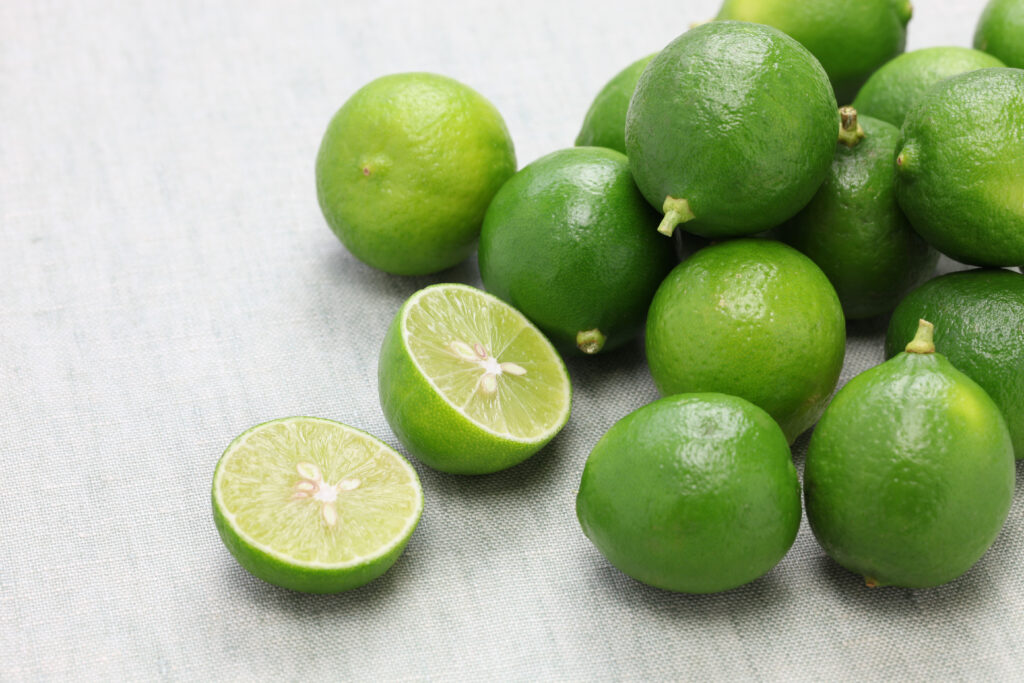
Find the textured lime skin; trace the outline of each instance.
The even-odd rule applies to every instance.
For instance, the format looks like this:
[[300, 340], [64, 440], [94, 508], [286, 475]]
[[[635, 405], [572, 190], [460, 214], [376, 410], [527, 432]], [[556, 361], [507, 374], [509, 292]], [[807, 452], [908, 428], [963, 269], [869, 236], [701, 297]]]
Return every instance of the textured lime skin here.
[[930, 281], [910, 293], [895, 310], [889, 324], [885, 350], [887, 358], [902, 351], [901, 341], [913, 335], [918, 319], [923, 318], [935, 324], [935, 346], [955, 367], [979, 384], [1001, 409], [1010, 432], [1017, 458], [1024, 458], [1024, 276], [1007, 270], [986, 270], [982, 269], [948, 274]]
[[667, 197], [687, 200], [696, 219], [685, 224], [686, 230], [705, 237], [748, 236], [772, 227], [791, 217], [809, 201], [827, 174], [839, 128], [839, 115], [826, 75], [814, 57], [790, 37], [771, 27], [739, 22], [711, 22], [684, 33], [653, 58], [641, 76], [627, 112], [626, 145], [631, 168], [642, 193], [660, 211]]
[[1003, 61], [1007, 66], [1024, 69], [1024, 0], [991, 0], [982, 14], [974, 38], [974, 47], [993, 55]]
[[979, 69], [1006, 66], [999, 59], [980, 51], [961, 47], [933, 47], [913, 51], [899, 56], [883, 66], [871, 76], [858, 93], [853, 105], [860, 114], [880, 119], [898, 127], [902, 126], [907, 114], [930, 87], [947, 78], [963, 73]]
[[616, 75], [602, 88], [589, 108], [575, 142], [575, 146], [595, 146], [609, 148], [625, 154], [625, 122], [629, 103], [641, 74], [654, 55], [652, 54], [631, 64]]
[[585, 465], [576, 502], [577, 515], [584, 533], [613, 565], [635, 579], [659, 588], [688, 593], [709, 593], [727, 590], [750, 582], [771, 570], [792, 546], [801, 518], [800, 486], [784, 435], [768, 414], [743, 399], [722, 394], [681, 394], [661, 399], [634, 412], [617, 422], [595, 446]]
[[721, 392], [743, 397], [768, 412], [779, 423], [790, 443], [817, 420], [837, 383], [845, 352], [845, 324], [840, 302], [826, 276], [810, 259], [788, 245], [766, 240], [746, 239], [725, 242], [703, 248], [669, 274], [654, 297], [648, 317], [646, 343], [648, 364], [657, 387], [663, 395], [692, 392]]
[[509, 180], [497, 194], [486, 215], [478, 249], [481, 276], [487, 290], [505, 300], [529, 317], [559, 348], [577, 353], [576, 333], [598, 328], [607, 339], [602, 350], [611, 350], [634, 338], [643, 328], [647, 309], [661, 281], [676, 263], [672, 242], [655, 232], [660, 218], [635, 187], [626, 157], [613, 150], [596, 147], [578, 147], [555, 152], [528, 165]]
[[778, 237], [810, 257], [823, 271], [834, 286], [847, 319], [866, 318], [891, 311], [903, 295], [933, 273], [939, 255], [913, 231], [898, 205], [895, 190], [895, 160], [900, 131], [890, 124], [867, 117], [858, 117], [865, 136], [854, 148], [838, 143], [830, 173], [813, 199], [799, 214], [778, 229]]
[[333, 117], [322, 140], [316, 163], [318, 201], [328, 224], [345, 246], [361, 261], [392, 274], [415, 275], [432, 273], [457, 264], [469, 255], [477, 238], [486, 208], [494, 194], [516, 170], [515, 151], [504, 121], [492, 104], [472, 89], [452, 79], [430, 73], [406, 73], [381, 77], [358, 90]]
[[1012, 447], [1003, 417], [985, 391], [938, 354], [902, 354], [853, 378], [837, 395], [814, 431], [808, 451], [804, 476], [807, 515], [816, 538], [831, 557], [846, 568], [867, 578], [870, 584], [924, 588], [949, 582], [967, 571], [993, 543], [1009, 511], [1015, 480]]
[[853, 1], [821, 0], [725, 0], [717, 18], [754, 22], [770, 25], [783, 31], [804, 45], [821, 63], [828, 75], [840, 104], [849, 104], [859, 88], [874, 71], [905, 49], [906, 29], [912, 13], [909, 0], [857, 0]]
[[[211, 491], [215, 526], [225, 546], [240, 565], [256, 577], [279, 587], [306, 593], [325, 594], [337, 593], [360, 587], [380, 576], [393, 566], [404, 550], [415, 528], [415, 524], [407, 537], [384, 554], [357, 565], [340, 568], [321, 568], [303, 567], [288, 563], [251, 543], [232, 528], [216, 501], [215, 491]], [[230, 451], [234, 444], [252, 431], [269, 423], [261, 423], [240, 434], [224, 452]], [[215, 482], [221, 461], [213, 473]], [[373, 435], [366, 434], [368, 438], [378, 441]], [[362, 432], [345, 424], [349, 430]]]
[[547, 439], [527, 442], [504, 439], [485, 430], [450, 405], [436, 390], [415, 364], [403, 339], [402, 320], [407, 301], [395, 316], [385, 336], [378, 362], [378, 388], [382, 411], [395, 434], [412, 455], [433, 469], [454, 474], [488, 474], [512, 467], [533, 455], [552, 439], [568, 420], [569, 412]]
[[1024, 261], [1024, 89], [1024, 69], [989, 68], [958, 75], [934, 85], [909, 114], [902, 129], [902, 149], [898, 158], [897, 188], [900, 205], [918, 233], [941, 252], [964, 263], [987, 266], [1016, 266]]

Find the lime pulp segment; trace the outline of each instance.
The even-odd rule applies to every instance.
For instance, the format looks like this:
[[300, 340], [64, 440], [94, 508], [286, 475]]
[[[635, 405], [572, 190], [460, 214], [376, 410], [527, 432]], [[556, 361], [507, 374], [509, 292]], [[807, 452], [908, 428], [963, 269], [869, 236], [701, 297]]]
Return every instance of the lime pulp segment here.
[[382, 556], [407, 539], [419, 520], [424, 500], [416, 473], [399, 454], [369, 435], [348, 426], [325, 419], [302, 417], [277, 420], [256, 426], [236, 439], [222, 457], [214, 476], [214, 501], [232, 529], [254, 546], [288, 564], [314, 568], [341, 568], [361, 564]]
[[414, 295], [405, 308], [403, 324], [404, 342], [419, 370], [453, 408], [484, 429], [507, 439], [529, 442], [547, 440], [563, 425], [570, 409], [571, 391], [563, 363], [552, 345], [521, 313], [492, 296], [472, 288], [458, 285], [429, 287]]

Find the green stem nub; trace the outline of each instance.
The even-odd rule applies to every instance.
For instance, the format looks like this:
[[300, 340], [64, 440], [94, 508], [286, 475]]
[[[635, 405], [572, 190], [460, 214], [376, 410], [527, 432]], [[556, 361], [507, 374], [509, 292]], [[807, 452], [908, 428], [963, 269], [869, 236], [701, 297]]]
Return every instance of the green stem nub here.
[[906, 353], [927, 354], [935, 353], [935, 348], [933, 340], [933, 334], [934, 328], [933, 324], [923, 319], [920, 319], [918, 329], [914, 338], [905, 348]]
[[601, 351], [605, 344], [607, 338], [599, 329], [595, 328], [594, 329], [578, 332], [576, 336], [576, 346], [585, 354], [592, 355]]
[[900, 18], [904, 26], [906, 26], [912, 18], [914, 13], [914, 8], [912, 3], [908, 0], [900, 6]]
[[859, 123], [857, 111], [852, 106], [844, 106], [839, 109], [841, 119], [841, 123], [839, 133], [839, 142], [851, 148], [855, 147], [865, 136], [865, 132]]
[[658, 232], [667, 236], [672, 236], [676, 227], [680, 224], [693, 220], [695, 217], [686, 199], [679, 199], [669, 196], [667, 196], [663, 205], [663, 211], [665, 215], [658, 228]]

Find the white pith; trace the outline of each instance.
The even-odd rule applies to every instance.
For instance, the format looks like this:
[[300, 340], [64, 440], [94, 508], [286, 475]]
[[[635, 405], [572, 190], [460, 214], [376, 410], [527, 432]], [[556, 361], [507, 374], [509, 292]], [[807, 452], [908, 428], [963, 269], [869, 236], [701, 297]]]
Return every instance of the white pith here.
[[310, 499], [321, 503], [321, 517], [328, 526], [336, 526], [338, 519], [337, 511], [334, 504], [341, 492], [354, 490], [359, 487], [361, 483], [359, 479], [343, 477], [336, 485], [323, 480], [320, 470], [314, 463], [304, 462], [297, 464], [296, 469], [301, 478], [293, 488], [292, 499]]

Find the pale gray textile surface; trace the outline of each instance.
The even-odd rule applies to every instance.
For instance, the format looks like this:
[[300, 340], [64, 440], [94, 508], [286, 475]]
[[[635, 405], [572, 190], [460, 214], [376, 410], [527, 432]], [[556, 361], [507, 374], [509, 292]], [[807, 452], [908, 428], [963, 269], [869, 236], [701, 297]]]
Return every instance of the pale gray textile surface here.
[[[376, 356], [386, 325], [406, 296], [438, 280], [480, 284], [474, 261], [430, 278], [393, 278], [354, 261], [326, 228], [315, 201], [312, 161], [331, 113], [360, 85], [389, 71], [428, 70], [449, 74], [479, 89], [504, 112], [522, 164], [572, 142], [589, 101], [610, 75], [716, 11], [717, 1], [556, 2], [313, 2], [40, 2], [5, 0], [0, 4], [0, 543], [0, 679], [267, 680], [808, 679], [994, 679], [1024, 675], [1024, 516], [1021, 485], [1009, 521], [992, 550], [968, 576], [930, 591], [872, 590], [825, 558], [805, 524], [790, 554], [767, 577], [727, 594], [690, 598], [644, 587], [612, 569], [580, 533], [574, 514], [575, 491], [588, 450], [615, 420], [656, 397], [639, 345], [607, 357], [569, 363], [576, 395], [573, 418], [562, 435], [532, 461], [496, 477], [462, 478], [437, 474], [417, 464], [426, 495], [425, 515], [404, 556], [387, 576], [356, 592], [332, 597], [303, 596], [266, 585], [244, 573], [223, 547], [213, 526], [208, 492], [215, 461], [232, 438], [256, 422], [293, 414], [321, 415], [360, 427], [398, 446], [377, 405]], [[982, 0], [919, 1], [910, 46], [969, 43]], [[881, 323], [852, 328], [843, 380], [881, 360]], [[801, 466], [806, 437], [794, 449]]]

